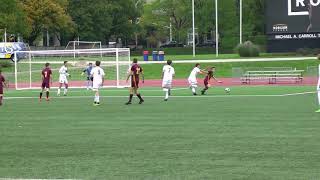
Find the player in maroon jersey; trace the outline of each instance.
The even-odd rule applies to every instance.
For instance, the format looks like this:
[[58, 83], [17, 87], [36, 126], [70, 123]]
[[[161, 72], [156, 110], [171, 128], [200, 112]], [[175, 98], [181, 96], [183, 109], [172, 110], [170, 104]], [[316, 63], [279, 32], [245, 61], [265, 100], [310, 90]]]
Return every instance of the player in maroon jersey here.
[[135, 58], [134, 60], [127, 78], [127, 82], [131, 77], [131, 84], [129, 100], [126, 104], [127, 105], [133, 104], [132, 103], [133, 94], [136, 94], [140, 101], [139, 100], [139, 104], [142, 104], [144, 102], [143, 98], [142, 98], [140, 93], [138, 92], [139, 86], [140, 74], [142, 77], [142, 83], [144, 83], [144, 78], [142, 66], [138, 65], [138, 60]]
[[213, 74], [214, 74], [214, 73], [216, 69], [215, 67], [211, 67], [209, 68], [208, 69], [207, 74], [204, 80], [204, 86], [205, 86], [203, 90], [201, 92], [202, 95], [205, 95], [205, 92], [209, 89], [211, 85], [210, 86], [210, 81], [212, 78], [219, 83], [222, 83], [222, 81], [218, 81]]
[[0, 69], [0, 107], [2, 105], [3, 95], [3, 87], [7, 87], [7, 86], [4, 76], [3, 77], [2, 72]]
[[40, 93], [40, 101], [42, 100], [42, 96], [45, 89], [46, 89], [46, 100], [49, 101], [49, 96], [50, 84], [52, 84], [52, 72], [49, 66], [51, 65], [48, 62], [47, 64], [46, 62], [45, 67], [42, 71], [42, 87], [41, 85], [42, 91]]

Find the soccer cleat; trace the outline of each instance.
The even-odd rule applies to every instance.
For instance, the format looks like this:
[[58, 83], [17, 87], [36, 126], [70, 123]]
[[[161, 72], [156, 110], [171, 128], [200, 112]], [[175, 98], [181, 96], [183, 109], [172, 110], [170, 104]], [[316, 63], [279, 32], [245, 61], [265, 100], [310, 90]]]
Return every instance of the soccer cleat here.
[[94, 105], [96, 106], [100, 106], [100, 103], [98, 102]]
[[197, 96], [197, 93], [193, 93], [194, 96]]
[[316, 111], [316, 113], [320, 113], [320, 109]]
[[205, 91], [201, 91], [201, 95], [205, 95]]
[[64, 96], [67, 96], [67, 94], [64, 94]]
[[164, 101], [168, 101], [168, 99], [164, 99]]
[[127, 103], [124, 104], [126, 105], [131, 105], [132, 103], [131, 102], [127, 102]]
[[139, 103], [139, 104], [143, 104], [144, 102], [144, 100], [140, 100]]
[[46, 98], [46, 101], [50, 101], [50, 99], [48, 98]]

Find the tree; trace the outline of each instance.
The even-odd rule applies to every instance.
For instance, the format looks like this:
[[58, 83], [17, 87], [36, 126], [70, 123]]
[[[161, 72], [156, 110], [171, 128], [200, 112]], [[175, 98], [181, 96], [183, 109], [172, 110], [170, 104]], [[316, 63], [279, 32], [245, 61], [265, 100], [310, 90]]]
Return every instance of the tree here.
[[27, 21], [30, 27], [31, 27], [31, 31], [28, 37], [29, 43], [33, 44], [34, 42], [43, 32], [45, 30], [51, 31], [55, 33], [64, 30], [72, 31], [73, 23], [70, 16], [66, 12], [68, 1], [66, 0], [21, 0], [22, 6], [25, 13], [27, 17]]
[[0, 0], [0, 5], [1, 3], [0, 10], [0, 29], [5, 29], [10, 33], [16, 34], [27, 35], [29, 30], [27, 25], [26, 22], [26, 17], [22, 9], [21, 3], [20, 5], [17, 0]]
[[159, 30], [163, 30], [163, 27], [168, 26], [169, 26], [170, 22], [172, 23], [175, 38], [178, 42], [182, 42], [185, 39], [187, 30], [189, 28], [191, 28], [191, 22], [192, 18], [191, 9], [191, 1], [189, 0], [157, 0], [151, 5], [151, 9], [146, 12], [149, 14], [144, 15], [144, 18], [145, 24], [147, 20], [149, 24], [155, 24], [158, 26]]

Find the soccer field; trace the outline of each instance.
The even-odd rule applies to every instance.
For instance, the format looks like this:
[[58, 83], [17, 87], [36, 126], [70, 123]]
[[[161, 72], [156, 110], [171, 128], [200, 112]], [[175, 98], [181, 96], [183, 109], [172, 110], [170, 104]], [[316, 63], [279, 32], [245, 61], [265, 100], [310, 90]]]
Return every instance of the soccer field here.
[[320, 179], [320, 115], [313, 112], [317, 109], [315, 88], [310, 86], [251, 86], [249, 87], [231, 87], [231, 94], [226, 94], [223, 88], [218, 87], [209, 90], [208, 95], [193, 97], [189, 89], [176, 89], [168, 102], [163, 102], [163, 92], [158, 88], [143, 88], [142, 93], [145, 99], [145, 104], [139, 106], [136, 101], [130, 106], [124, 106], [128, 93], [127, 89], [106, 89], [102, 91], [102, 105], [98, 107], [92, 106], [92, 92], [78, 89], [70, 90], [69, 97], [55, 97], [55, 92], [51, 93], [52, 98], [50, 102], [38, 102], [38, 91], [11, 91], [7, 92], [4, 106], [0, 107], [0, 178], [47, 179], [55, 179], [64, 178], [96, 180], [105, 179], [172, 179], [176, 180], [183, 179], [264, 179], [268, 180], [277, 179]]

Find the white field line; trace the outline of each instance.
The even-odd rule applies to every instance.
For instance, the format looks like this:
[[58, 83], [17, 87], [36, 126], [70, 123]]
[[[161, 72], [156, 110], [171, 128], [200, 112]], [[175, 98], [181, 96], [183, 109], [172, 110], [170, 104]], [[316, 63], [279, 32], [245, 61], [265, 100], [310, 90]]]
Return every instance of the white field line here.
[[[218, 95], [200, 96], [172, 96], [172, 98], [228, 98], [247, 97], [282, 97], [295, 96], [311, 94], [315, 94], [317, 92], [303, 92], [301, 93], [282, 94], [280, 95], [230, 95], [232, 94], [226, 95]], [[93, 98], [90, 96], [70, 96], [66, 97], [52, 97], [55, 99], [80, 99]], [[38, 97], [5, 97], [4, 99], [8, 100], [19, 99], [38, 99]], [[126, 98], [129, 96], [101, 96], [99, 97], [108, 98]], [[162, 98], [165, 96], [145, 96], [143, 97], [150, 98]]]

